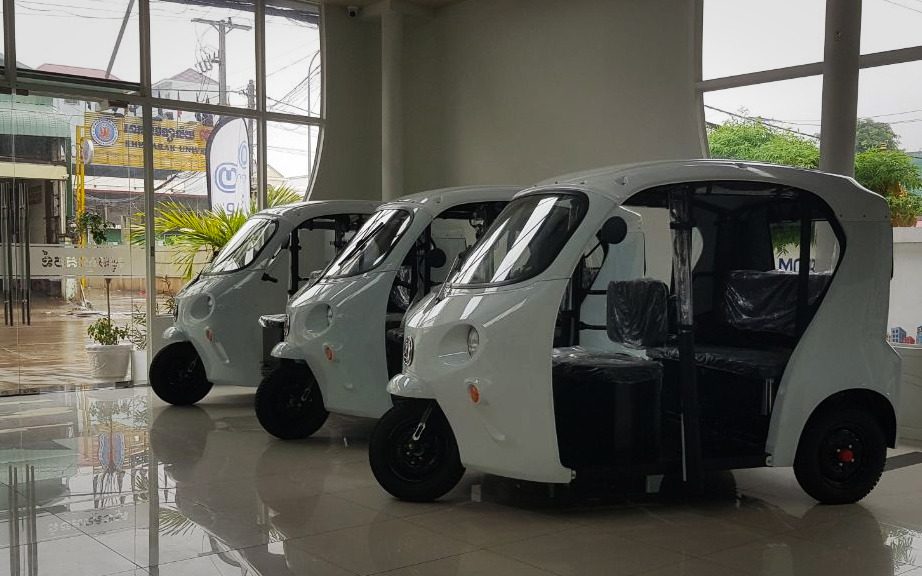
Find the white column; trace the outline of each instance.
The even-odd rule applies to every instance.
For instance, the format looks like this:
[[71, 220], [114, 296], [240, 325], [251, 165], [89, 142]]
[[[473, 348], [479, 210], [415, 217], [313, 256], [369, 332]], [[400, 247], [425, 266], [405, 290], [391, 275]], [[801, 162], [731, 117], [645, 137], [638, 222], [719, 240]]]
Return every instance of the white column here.
[[854, 166], [861, 26], [861, 0], [827, 0], [826, 7], [820, 154], [820, 170], [851, 176], [854, 174]]
[[404, 195], [403, 179], [403, 119], [401, 89], [402, 79], [403, 15], [390, 6], [386, 6], [381, 15], [382, 131], [382, 199], [386, 201]]

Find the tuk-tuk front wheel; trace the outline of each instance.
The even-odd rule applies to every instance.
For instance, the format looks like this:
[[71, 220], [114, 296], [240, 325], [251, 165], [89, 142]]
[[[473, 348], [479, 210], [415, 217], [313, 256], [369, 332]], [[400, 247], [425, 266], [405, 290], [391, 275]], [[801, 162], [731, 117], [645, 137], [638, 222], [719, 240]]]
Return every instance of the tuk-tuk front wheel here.
[[157, 353], [152, 360], [149, 371], [149, 381], [151, 387], [158, 397], [168, 403], [175, 405], [186, 405], [195, 404], [206, 396], [213, 386], [208, 380], [202, 360], [191, 342], [177, 342], [168, 345]]
[[799, 484], [812, 497], [824, 504], [844, 504], [857, 502], [866, 496], [876, 485], [882, 474], [886, 458], [886, 441], [884, 433], [877, 419], [867, 411], [849, 407], [830, 407], [812, 417], [802, 433], [795, 460], [794, 471]]
[[307, 438], [316, 432], [326, 421], [328, 414], [324, 406], [322, 395], [315, 378], [306, 365], [292, 362], [284, 362], [264, 378], [257, 389], [255, 397], [255, 411], [259, 422], [266, 431], [282, 440], [290, 440]]
[[369, 448], [369, 458], [372, 471], [380, 485], [393, 496], [406, 501], [432, 501], [444, 495], [457, 485], [464, 473], [455, 439], [450, 426], [441, 410], [435, 402], [413, 402], [400, 403], [391, 408], [378, 422], [371, 436]]

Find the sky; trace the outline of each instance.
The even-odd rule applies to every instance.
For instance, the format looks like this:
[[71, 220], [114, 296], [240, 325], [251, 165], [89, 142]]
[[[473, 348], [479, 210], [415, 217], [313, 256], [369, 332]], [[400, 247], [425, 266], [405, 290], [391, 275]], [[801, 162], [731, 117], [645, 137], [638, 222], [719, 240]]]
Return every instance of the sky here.
[[[825, 0], [704, 0], [703, 77], [707, 79], [819, 61], [823, 59]], [[900, 145], [907, 151], [922, 151], [922, 61], [861, 70], [859, 82], [858, 116], [889, 123], [901, 139]], [[735, 113], [745, 108], [747, 115], [775, 119], [777, 124], [811, 135], [818, 133], [821, 113], [822, 77], [806, 78], [714, 92], [705, 93], [705, 105]], [[864, 0], [862, 6], [862, 31], [861, 50], [862, 54], [922, 45], [922, 0]], [[728, 115], [706, 108], [707, 120], [719, 123], [727, 119]]]
[[[48, 63], [106, 69], [130, 0], [16, 0], [17, 28], [17, 60], [32, 68]], [[313, 59], [320, 46], [319, 29], [306, 23], [281, 17], [268, 17], [267, 22], [267, 97], [270, 110], [306, 115], [309, 106], [314, 115], [319, 115], [320, 79], [319, 58]], [[236, 24], [253, 26], [254, 18], [251, 12], [195, 6], [162, 0], [151, 0], [152, 38], [152, 77], [155, 82], [194, 67], [218, 51], [218, 33], [211, 25], [191, 22], [194, 18], [218, 20], [229, 18]], [[288, 178], [308, 174], [315, 145], [307, 126], [271, 124], [267, 140], [269, 164]], [[227, 78], [230, 105], [246, 106], [247, 100], [242, 92], [255, 76], [255, 31], [234, 29], [226, 37], [228, 67]], [[140, 81], [140, 67], [137, 1], [132, 12], [111, 73], [122, 80]], [[182, 99], [218, 101], [217, 92], [190, 90]], [[205, 73], [217, 81], [217, 63]], [[307, 83], [309, 66], [312, 73]]]

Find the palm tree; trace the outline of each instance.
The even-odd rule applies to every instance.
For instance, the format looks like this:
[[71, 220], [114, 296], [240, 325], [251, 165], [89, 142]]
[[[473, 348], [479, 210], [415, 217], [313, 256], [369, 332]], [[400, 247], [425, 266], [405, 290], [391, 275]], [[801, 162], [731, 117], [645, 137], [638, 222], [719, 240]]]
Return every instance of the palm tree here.
[[[175, 250], [174, 262], [181, 267], [184, 279], [192, 276], [196, 256], [203, 251], [207, 252], [209, 261], [214, 258], [221, 249], [241, 227], [247, 219], [247, 214], [241, 211], [236, 211], [229, 213], [222, 210], [197, 210], [189, 208], [177, 202], [170, 200], [157, 206], [154, 217], [154, 231], [157, 237], [166, 239]], [[267, 191], [267, 207], [275, 207], [300, 202], [303, 197], [288, 185], [275, 186], [269, 185]], [[130, 237], [132, 244], [144, 245], [143, 214], [138, 213], [133, 219]], [[256, 205], [254, 201], [250, 208], [250, 213], [256, 212]]]

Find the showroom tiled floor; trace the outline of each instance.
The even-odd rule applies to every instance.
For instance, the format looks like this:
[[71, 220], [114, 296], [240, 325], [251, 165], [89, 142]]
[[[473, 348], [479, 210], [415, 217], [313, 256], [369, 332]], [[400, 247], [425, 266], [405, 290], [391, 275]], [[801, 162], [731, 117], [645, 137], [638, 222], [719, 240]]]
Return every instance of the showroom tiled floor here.
[[[595, 491], [580, 493], [471, 474], [443, 501], [429, 505], [395, 502], [376, 485], [366, 462], [366, 440], [373, 422], [333, 417], [315, 439], [289, 443], [274, 440], [262, 431], [252, 413], [252, 390], [218, 389], [197, 408], [165, 407], [147, 388], [71, 392], [0, 399], [0, 575], [132, 575], [137, 576], [344, 575], [367, 574], [455, 576], [466, 575], [701, 575], [760, 574], [859, 575], [922, 574], [922, 463], [886, 471], [879, 487], [858, 506], [819, 507], [799, 490], [790, 469], [763, 469], [720, 474], [709, 479], [707, 495], [684, 499], [667, 488], [659, 496]], [[892, 455], [907, 454], [922, 449], [906, 445]]]

